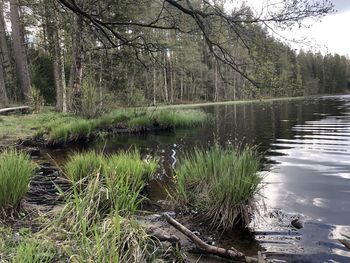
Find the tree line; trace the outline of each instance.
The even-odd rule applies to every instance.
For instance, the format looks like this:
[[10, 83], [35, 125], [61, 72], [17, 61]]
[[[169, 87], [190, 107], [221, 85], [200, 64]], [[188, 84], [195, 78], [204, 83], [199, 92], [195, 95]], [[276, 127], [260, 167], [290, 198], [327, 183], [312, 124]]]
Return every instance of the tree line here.
[[297, 52], [271, 35], [269, 29], [273, 26], [288, 27], [300, 22], [307, 17], [320, 17], [332, 11], [332, 5], [327, 1], [309, 4], [304, 1], [284, 1], [285, 5], [276, 10], [270, 10], [266, 16], [256, 16], [245, 3], [229, 12], [224, 8], [225, 1], [214, 1], [194, 0], [190, 1], [168, 0], [87, 1], [77, 0], [10, 0], [0, 2], [0, 105], [41, 99], [61, 111], [89, 109], [88, 115], [95, 115], [98, 109], [111, 103], [125, 105], [140, 105], [185, 103], [189, 102], [235, 100], [252, 98], [339, 93], [346, 92], [349, 87], [350, 61], [344, 56], [301, 51]]

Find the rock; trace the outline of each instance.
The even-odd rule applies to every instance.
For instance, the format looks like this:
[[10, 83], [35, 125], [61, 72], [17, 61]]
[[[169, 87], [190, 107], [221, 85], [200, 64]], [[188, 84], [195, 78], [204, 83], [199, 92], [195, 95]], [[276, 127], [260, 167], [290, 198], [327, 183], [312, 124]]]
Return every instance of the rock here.
[[304, 227], [304, 224], [302, 220], [301, 222], [301, 220], [297, 218], [297, 219], [292, 220], [291, 223], [292, 226], [297, 229], [300, 229]]

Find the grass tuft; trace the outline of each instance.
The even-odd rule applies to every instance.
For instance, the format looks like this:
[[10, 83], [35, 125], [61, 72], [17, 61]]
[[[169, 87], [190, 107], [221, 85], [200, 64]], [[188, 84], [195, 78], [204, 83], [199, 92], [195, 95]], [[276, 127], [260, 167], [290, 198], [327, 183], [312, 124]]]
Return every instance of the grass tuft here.
[[[123, 152], [106, 157], [100, 154], [93, 152], [89, 152], [81, 154], [76, 154], [72, 156], [66, 165], [66, 173], [78, 190], [82, 182], [86, 182], [93, 178], [98, 177], [101, 182], [97, 185], [101, 189], [108, 195], [108, 198], [101, 193], [100, 199], [105, 198], [107, 203], [102, 206], [109, 209], [112, 206], [117, 206], [119, 210], [133, 213], [137, 210], [141, 201], [140, 194], [146, 183], [156, 171], [158, 160], [145, 161], [141, 159], [141, 154], [136, 150], [128, 152]], [[85, 190], [85, 192], [90, 188], [96, 187], [89, 184]], [[84, 193], [84, 198], [95, 191]], [[94, 199], [92, 196], [90, 199]]]
[[21, 200], [27, 192], [29, 187], [29, 184], [34, 173], [36, 166], [34, 163], [30, 161], [28, 155], [18, 152], [14, 149], [10, 149], [0, 153], [0, 209], [5, 213], [10, 212], [17, 208]]
[[238, 224], [245, 226], [250, 222], [250, 218], [255, 208], [255, 196], [259, 189], [262, 178], [258, 174], [260, 159], [255, 150], [251, 148], [246, 148], [240, 151], [232, 147], [224, 149], [217, 145], [206, 151], [197, 149], [192, 154], [187, 156], [176, 170], [177, 186], [180, 201], [192, 210], [196, 210], [202, 218], [208, 222], [212, 228], [219, 229], [226, 231], [231, 229]]

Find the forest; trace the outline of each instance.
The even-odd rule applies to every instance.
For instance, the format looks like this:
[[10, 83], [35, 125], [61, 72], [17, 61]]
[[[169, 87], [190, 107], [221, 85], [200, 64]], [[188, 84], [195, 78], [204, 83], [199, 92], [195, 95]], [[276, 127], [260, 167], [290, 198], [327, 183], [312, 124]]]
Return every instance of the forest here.
[[[242, 100], [255, 98], [286, 97], [341, 93], [346, 92], [349, 86], [349, 60], [344, 56], [336, 54], [325, 54], [293, 50], [288, 44], [271, 34], [271, 25], [262, 19], [256, 20], [250, 8], [244, 4], [233, 9], [229, 15], [238, 21], [229, 21], [225, 15], [224, 1], [216, 1], [214, 5], [199, 1], [191, 1], [198, 12], [217, 13], [212, 19], [203, 18], [202, 29], [193, 17], [189, 16], [170, 1], [97, 1], [12, 0], [1, 1], [0, 32], [1, 51], [0, 76], [0, 103], [4, 105], [31, 102], [37, 105], [47, 104], [56, 106], [58, 110], [65, 112], [74, 109], [74, 93], [80, 93], [82, 103], [88, 103], [91, 111], [88, 115], [95, 115], [106, 107], [121, 106], [145, 106], [163, 104], [176, 104], [198, 102]], [[302, 19], [304, 15], [297, 5], [287, 7], [297, 14], [294, 20]], [[288, 26], [292, 18], [283, 17], [280, 26]], [[309, 16], [316, 15], [316, 6], [309, 6]], [[287, 15], [275, 13], [269, 19], [276, 22], [279, 15]], [[319, 8], [320, 15], [328, 10]]]

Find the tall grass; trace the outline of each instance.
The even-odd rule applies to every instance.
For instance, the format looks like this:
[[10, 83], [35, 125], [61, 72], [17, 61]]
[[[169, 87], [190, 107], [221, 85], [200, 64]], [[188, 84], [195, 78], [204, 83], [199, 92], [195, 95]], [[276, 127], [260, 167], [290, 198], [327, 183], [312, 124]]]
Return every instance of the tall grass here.
[[[86, 187], [82, 189], [76, 187], [77, 183], [73, 181], [73, 195], [67, 198], [66, 203], [55, 221], [53, 231], [59, 231], [64, 237], [70, 245], [65, 252], [73, 262], [147, 262], [147, 259], [154, 253], [155, 249], [153, 242], [149, 237], [144, 229], [132, 217], [139, 202], [140, 198], [140, 191], [144, 185], [143, 177], [146, 165], [140, 160], [134, 160], [139, 163], [137, 170], [129, 167], [130, 162], [129, 157], [139, 157], [138, 154], [126, 153], [105, 158], [108, 159], [105, 169], [105, 175], [98, 171], [88, 179]], [[140, 171], [135, 178], [132, 176], [135, 171]], [[148, 167], [145, 171], [152, 171]]]
[[176, 170], [177, 186], [180, 201], [190, 208], [198, 211], [199, 215], [209, 223], [212, 228], [227, 230], [231, 229], [238, 224], [245, 226], [250, 222], [250, 218], [255, 208], [254, 198], [259, 189], [262, 178], [257, 174], [260, 160], [255, 150], [251, 148], [246, 148], [240, 151], [232, 147], [224, 149], [217, 145], [206, 151], [197, 149], [192, 154], [187, 156]]
[[[146, 161], [142, 160], [139, 151], [135, 150], [128, 152], [123, 152], [109, 156], [105, 156], [93, 152], [89, 152], [81, 154], [74, 154], [66, 164], [66, 172], [70, 180], [80, 188], [81, 181], [89, 181], [90, 176], [98, 177], [101, 182], [98, 187], [104, 189], [104, 191], [109, 197], [105, 197], [109, 207], [112, 206], [117, 206], [119, 210], [125, 211], [133, 213], [137, 210], [142, 199], [140, 194], [148, 180], [152, 177], [157, 167], [158, 161], [156, 160]], [[88, 187], [96, 187], [89, 184]], [[99, 199], [103, 198], [102, 194]], [[88, 191], [85, 195], [88, 195]]]
[[28, 155], [18, 152], [14, 149], [10, 149], [0, 153], [0, 209], [3, 212], [9, 212], [18, 207], [21, 200], [28, 191], [30, 182], [35, 170], [36, 166], [33, 162], [30, 161]]
[[91, 152], [81, 153], [76, 153], [70, 156], [69, 160], [66, 164], [65, 167], [66, 173], [70, 180], [74, 182], [80, 181], [81, 180], [91, 175], [95, 172], [100, 170], [105, 166], [104, 161], [105, 161], [103, 157], [99, 154], [94, 151], [89, 151]]
[[[118, 110], [97, 118], [89, 120], [78, 118], [74, 119], [67, 123], [56, 122], [52, 122], [52, 125], [48, 129], [49, 139], [53, 142], [59, 142], [76, 141], [82, 138], [87, 137], [96, 129], [103, 129], [107, 126], [114, 125], [120, 123], [126, 123], [129, 128], [146, 128], [152, 126], [163, 128], [167, 128], [171, 127], [178, 128], [188, 128], [198, 126], [204, 123], [208, 118], [207, 114], [198, 110], [158, 110], [154, 111], [146, 110]], [[43, 132], [40, 130], [39, 134]]]

